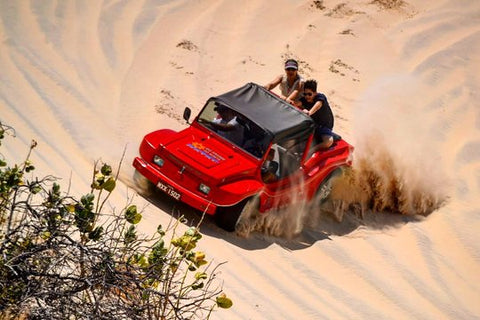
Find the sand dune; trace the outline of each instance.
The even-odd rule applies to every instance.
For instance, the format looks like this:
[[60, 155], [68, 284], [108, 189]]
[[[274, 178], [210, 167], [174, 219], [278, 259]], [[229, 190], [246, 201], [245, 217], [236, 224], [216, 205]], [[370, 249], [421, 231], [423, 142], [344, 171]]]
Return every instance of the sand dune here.
[[[480, 106], [480, 1], [375, 0], [371, 1], [213, 1], [0, 1], [0, 121], [16, 128], [18, 137], [1, 149], [5, 158], [22, 160], [32, 138], [40, 143], [33, 156], [37, 174], [54, 174], [79, 194], [87, 190], [93, 161], [100, 159], [115, 164], [126, 150], [121, 176], [122, 184], [111, 205], [122, 207], [135, 186], [131, 163], [143, 134], [165, 126], [177, 130], [185, 127], [181, 117], [185, 105], [197, 112], [207, 98], [252, 81], [263, 84], [281, 72], [286, 57], [298, 58], [303, 76], [316, 79], [335, 110], [335, 130], [355, 146], [355, 176], [339, 185], [336, 195], [342, 210], [338, 221], [313, 211], [300, 220], [287, 215], [283, 223], [301, 225], [303, 232], [292, 238], [253, 231], [247, 239], [226, 233], [208, 222], [202, 227], [204, 249], [215, 262], [229, 262], [221, 267], [225, 291], [234, 301], [234, 309], [215, 313], [212, 319], [480, 319], [480, 219]], [[158, 224], [169, 220], [173, 208], [195, 218], [190, 211], [157, 194], [152, 198], [134, 197], [145, 211], [144, 231], [151, 232]]]

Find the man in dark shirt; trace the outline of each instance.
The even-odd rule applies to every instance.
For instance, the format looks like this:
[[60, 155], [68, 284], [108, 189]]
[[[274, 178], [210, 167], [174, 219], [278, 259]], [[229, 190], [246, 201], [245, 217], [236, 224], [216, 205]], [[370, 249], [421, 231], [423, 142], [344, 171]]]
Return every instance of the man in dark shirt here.
[[305, 113], [312, 117], [312, 118], [316, 124], [315, 137], [319, 143], [319, 147], [323, 149], [328, 149], [333, 143], [333, 135], [332, 131], [334, 123], [334, 117], [327, 99], [325, 95], [317, 92], [317, 82], [314, 80], [307, 80], [304, 85], [304, 92], [303, 96], [300, 100], [298, 105], [303, 111]]

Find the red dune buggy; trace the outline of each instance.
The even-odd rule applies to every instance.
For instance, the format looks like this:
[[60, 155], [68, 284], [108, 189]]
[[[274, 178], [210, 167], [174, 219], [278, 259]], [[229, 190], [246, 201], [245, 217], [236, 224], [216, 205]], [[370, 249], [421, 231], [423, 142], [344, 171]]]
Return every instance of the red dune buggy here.
[[[163, 129], [147, 134], [141, 143], [139, 150], [141, 156], [134, 159], [133, 164], [136, 170], [172, 198], [215, 217], [216, 224], [226, 230], [233, 232], [244, 211], [254, 209], [262, 213], [287, 206], [299, 200], [319, 204], [327, 199], [331, 190], [331, 179], [345, 168], [351, 166], [353, 147], [336, 134], [333, 145], [327, 150], [319, 150], [314, 139], [314, 123], [310, 117], [257, 84], [249, 83], [242, 87], [209, 99], [199, 114], [187, 128], [179, 132]], [[192, 111], [187, 106], [183, 118], [188, 122]]]

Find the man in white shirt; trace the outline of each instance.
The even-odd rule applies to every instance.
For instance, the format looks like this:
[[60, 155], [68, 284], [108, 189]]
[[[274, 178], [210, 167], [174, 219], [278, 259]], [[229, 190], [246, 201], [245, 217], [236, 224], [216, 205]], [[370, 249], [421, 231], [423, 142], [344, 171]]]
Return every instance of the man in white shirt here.
[[215, 112], [216, 110], [221, 117], [214, 119], [211, 123], [214, 129], [216, 129], [218, 134], [224, 137], [235, 144], [240, 145], [243, 143], [244, 135], [244, 129], [242, 125], [238, 122], [236, 117], [234, 111], [229, 108], [221, 105], [214, 108]]

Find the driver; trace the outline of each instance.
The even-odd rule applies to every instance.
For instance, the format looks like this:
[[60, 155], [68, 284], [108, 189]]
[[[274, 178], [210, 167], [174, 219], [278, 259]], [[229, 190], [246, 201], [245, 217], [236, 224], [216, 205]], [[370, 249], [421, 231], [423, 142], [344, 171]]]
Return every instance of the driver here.
[[217, 105], [213, 110], [218, 112], [219, 116], [211, 122], [212, 127], [216, 130], [218, 134], [224, 137], [235, 144], [240, 145], [243, 143], [244, 135], [244, 129], [242, 125], [237, 121], [237, 118], [233, 110], [223, 105]]

